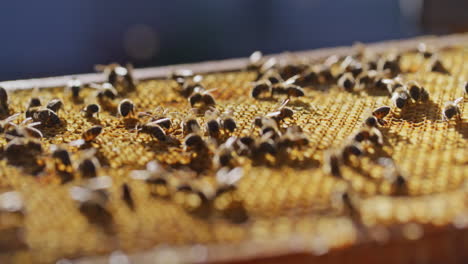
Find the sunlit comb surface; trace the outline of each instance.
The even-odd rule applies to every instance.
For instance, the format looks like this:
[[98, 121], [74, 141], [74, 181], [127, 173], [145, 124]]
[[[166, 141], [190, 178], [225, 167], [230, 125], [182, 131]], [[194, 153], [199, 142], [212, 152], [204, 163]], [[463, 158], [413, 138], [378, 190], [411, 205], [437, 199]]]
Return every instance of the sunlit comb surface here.
[[[385, 227], [404, 223], [403, 235], [408, 239], [420, 239], [425, 231], [419, 224], [450, 225], [455, 222], [462, 227], [468, 224], [468, 187], [464, 183], [468, 176], [468, 129], [466, 99], [460, 103], [461, 119], [442, 120], [444, 102], [464, 96], [462, 87], [468, 75], [468, 68], [464, 65], [467, 57], [464, 47], [439, 51], [440, 59], [451, 75], [426, 71], [427, 60], [417, 53], [405, 53], [401, 59], [402, 77], [405, 81], [415, 80], [430, 93], [429, 102], [412, 105], [401, 110], [394, 108], [387, 93], [347, 92], [334, 85], [319, 88], [312, 86], [304, 87], [305, 96], [291, 99], [287, 106], [294, 110], [294, 116], [279, 123], [282, 129], [295, 125], [301, 127], [309, 142], [306, 146], [288, 149], [286, 157], [268, 156], [262, 163], [236, 154], [234, 167], [242, 167], [242, 176], [235, 188], [214, 200], [206, 213], [191, 209], [200, 207], [201, 199], [177, 189], [184, 184], [194, 189], [215, 193], [217, 167], [211, 163], [216, 144], [203, 154], [184, 148], [181, 122], [192, 110], [189, 101], [179, 93], [179, 86], [174, 80], [143, 80], [137, 86], [136, 91], [112, 101], [115, 108], [123, 98], [128, 98], [135, 104], [135, 112], [151, 111], [162, 106], [171, 115], [173, 125], [164, 132], [172, 138], [171, 142], [162, 142], [135, 129], [136, 121], [118, 116], [116, 112], [103, 109], [95, 118], [85, 118], [82, 110], [87, 104], [96, 102], [94, 89], [85, 87], [81, 93], [84, 102], [72, 102], [70, 93], [62, 87], [9, 92], [10, 113], [24, 113], [29, 100], [33, 95], [39, 97], [43, 104], [57, 97], [63, 101], [63, 108], [58, 112], [62, 125], [51, 128], [41, 128], [43, 152], [36, 161], [46, 167], [38, 174], [22, 167], [10, 166], [3, 153], [0, 162], [0, 193], [17, 190], [24, 200], [24, 213], [0, 212], [0, 259], [4, 263], [49, 263], [59, 259], [106, 254], [119, 249], [129, 254], [159, 246], [219, 245], [250, 243], [273, 246], [276, 241], [286, 241], [294, 236], [302, 248], [319, 254], [358, 243], [362, 238], [362, 229], [368, 230], [366, 236], [383, 242], [388, 235]], [[106, 228], [91, 222], [81, 212], [69, 193], [72, 187], [84, 184], [87, 180], [74, 170], [72, 180], [64, 183], [56, 170], [50, 149], [51, 144], [62, 146], [71, 153], [71, 159], [75, 164], [85, 150], [79, 146], [69, 146], [70, 142], [81, 139], [84, 131], [96, 125], [103, 126], [102, 133], [85, 148], [97, 148], [96, 156], [101, 164], [97, 175], [110, 177], [113, 183], [106, 189], [109, 197], [105, 207], [111, 216], [110, 227]], [[272, 100], [255, 100], [250, 95], [256, 72], [244, 70], [236, 72], [206, 74], [202, 82], [206, 89], [216, 89], [211, 92], [221, 113], [231, 108], [238, 129], [231, 133], [222, 132], [217, 143], [222, 143], [230, 136], [259, 135], [260, 131], [253, 124], [254, 118], [274, 111], [286, 96], [277, 96]], [[327, 150], [339, 148], [350, 136], [363, 126], [363, 122], [374, 109], [386, 105], [393, 107], [386, 119], [387, 123], [380, 128], [384, 138], [384, 145], [378, 149], [370, 148], [368, 153], [359, 159], [359, 166], [342, 166], [342, 178], [332, 176], [323, 170], [324, 154]], [[144, 181], [130, 177], [131, 171], [144, 169], [149, 161], [158, 161], [168, 172], [166, 185], [154, 186]], [[384, 178], [384, 168], [374, 161], [377, 156], [391, 157], [405, 178], [405, 193], [398, 193], [394, 184]], [[354, 208], [350, 209], [339, 199], [343, 193], [349, 194]], [[207, 140], [204, 115], [196, 117], [202, 128], [201, 136]], [[124, 195], [123, 184], [127, 184], [132, 202]], [[177, 256], [165, 254], [161, 259], [177, 260]], [[4, 149], [8, 141], [1, 136], [0, 144]], [[14, 123], [20, 123], [26, 117], [22, 114]]]

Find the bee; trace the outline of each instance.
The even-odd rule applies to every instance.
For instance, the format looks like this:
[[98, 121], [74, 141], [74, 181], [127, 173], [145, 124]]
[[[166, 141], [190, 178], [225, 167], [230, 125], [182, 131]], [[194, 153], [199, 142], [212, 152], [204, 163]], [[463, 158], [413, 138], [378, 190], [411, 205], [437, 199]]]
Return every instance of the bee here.
[[303, 73], [302, 72], [298, 79], [297, 77], [295, 84], [299, 85], [300, 86], [307, 86], [317, 84], [319, 81], [319, 77], [318, 73], [312, 68], [310, 67], [306, 69], [305, 69]]
[[131, 192], [130, 187], [127, 183], [124, 183], [122, 186], [122, 193], [121, 197], [123, 201], [124, 200], [128, 207], [132, 210], [134, 210], [135, 207]]
[[215, 154], [213, 158], [216, 167], [222, 167], [229, 166], [234, 158], [233, 155], [234, 148], [233, 150], [233, 145], [236, 140], [236, 138], [234, 137], [230, 137], [225, 143], [220, 145], [216, 150]]
[[69, 144], [72, 146], [80, 146], [93, 141], [102, 133], [103, 127], [98, 125], [97, 125], [85, 130], [82, 134], [82, 138], [71, 142]]
[[82, 85], [81, 81], [75, 78], [69, 80], [67, 84], [67, 89], [71, 90], [72, 98], [76, 99], [79, 98], [80, 93], [82, 89]]
[[8, 111], [8, 94], [5, 88], [4, 88], [0, 86], [0, 108], [1, 108], [6, 111], [7, 109]]
[[276, 94], [282, 94], [287, 95], [288, 99], [291, 97], [301, 97], [305, 95], [304, 90], [300, 87], [299, 86], [294, 84], [299, 77], [299, 75], [296, 75], [286, 80], [286, 81], [275, 84], [272, 86], [271, 93], [272, 96]]
[[201, 130], [200, 124], [199, 123], [195, 117], [189, 117], [185, 119], [182, 124], [182, 128], [185, 135], [192, 133], [197, 132]]
[[395, 76], [399, 74], [401, 71], [400, 65], [401, 55], [395, 53], [391, 53], [386, 56], [381, 57], [378, 61], [377, 66], [377, 70], [380, 72], [388, 72], [391, 76]]
[[268, 79], [262, 79], [253, 83], [253, 87], [251, 91], [251, 95], [254, 99], [258, 99], [260, 96], [261, 95], [267, 93], [271, 93], [272, 84], [271, 83]]
[[78, 162], [76, 167], [77, 171], [79, 171], [83, 178], [93, 178], [97, 177], [100, 166], [99, 160], [97, 159], [95, 155], [96, 151], [95, 149], [89, 149], [81, 153], [81, 154], [79, 162]]
[[157, 122], [158, 121], [154, 121], [145, 124], [140, 127], [139, 127], [137, 131], [142, 133], [149, 134], [150, 136], [155, 138], [159, 140], [160, 141], [165, 141], [168, 139], [164, 130]]
[[256, 155], [262, 157], [268, 154], [274, 156], [276, 155], [278, 151], [278, 147], [276, 142], [275, 141], [272, 137], [273, 132], [268, 132], [270, 133], [263, 134], [261, 138], [256, 142], [255, 149], [252, 153]]
[[345, 57], [340, 65], [341, 70], [345, 73], [349, 73], [355, 78], [364, 71], [361, 63], [356, 60], [353, 56], [348, 56], [346, 57]]
[[259, 79], [256, 81], [262, 80], [269, 81], [271, 84], [272, 85], [278, 84], [284, 81], [280, 74], [279, 74], [277, 70], [273, 69], [270, 69], [262, 74], [261, 79]]
[[364, 122], [366, 126], [371, 127], [377, 127], [377, 126], [379, 123], [378, 119], [374, 116], [369, 116], [371, 117], [366, 118], [365, 122]]
[[104, 83], [100, 85], [98, 84], [93, 83], [89, 85], [91, 87], [98, 90], [96, 94], [96, 97], [100, 103], [101, 104], [102, 104], [109, 100], [113, 100], [118, 96], [118, 92], [117, 91], [111, 83]]
[[33, 112], [32, 117], [32, 119], [36, 122], [40, 122], [42, 126], [43, 125], [48, 126], [53, 126], [60, 125], [61, 121], [57, 114], [53, 111], [47, 108], [43, 108], [37, 110]]
[[256, 118], [255, 121], [255, 125], [261, 128], [261, 135], [264, 135], [268, 133], [271, 133], [271, 136], [274, 138], [278, 137], [280, 134], [280, 132], [277, 121], [271, 118], [267, 117], [262, 117], [260, 118]]
[[195, 190], [192, 186], [185, 184], [179, 186], [174, 194], [173, 201], [180, 206], [190, 213], [196, 215], [205, 217], [205, 216], [209, 215], [209, 201], [205, 194], [201, 191]]
[[69, 152], [65, 149], [59, 147], [55, 145], [51, 145], [50, 150], [51, 148], [52, 153], [52, 157], [57, 160], [61, 162], [60, 163], [66, 166], [68, 166], [72, 165], [72, 164]]
[[36, 97], [32, 97], [34, 98], [31, 98], [28, 104], [27, 108], [29, 108], [38, 107], [42, 105], [41, 102], [42, 101], [38, 98]]
[[202, 105], [206, 107], [212, 106], [216, 104], [216, 102], [213, 96], [210, 92], [216, 89], [205, 90], [207, 91], [202, 91], [198, 89], [195, 89], [193, 94], [188, 98], [189, 102], [191, 105], [193, 107], [197, 105]]
[[[163, 107], [157, 107], [154, 111], [142, 112], [138, 112], [138, 117], [140, 118], [144, 116], [150, 116], [151, 118], [151, 122], [154, 122], [162, 127], [166, 129], [169, 129], [172, 125], [172, 123], [171, 118], [167, 117], [166, 116], [168, 109], [164, 109]], [[173, 114], [177, 114], [175, 113], [170, 113]]]
[[14, 126], [12, 122], [17, 119], [20, 115], [20, 113], [16, 113], [0, 121], [0, 133], [2, 133], [6, 131], [9, 127]]
[[432, 72], [435, 72], [443, 74], [450, 75], [450, 73], [437, 56], [433, 56], [428, 66], [428, 70]]
[[444, 108], [442, 114], [443, 119], [447, 121], [451, 119], [452, 117], [457, 116], [460, 121], [461, 119], [461, 113], [460, 109], [458, 105], [463, 99], [463, 96], [452, 101], [449, 101], [444, 104]]
[[408, 100], [408, 94], [405, 90], [399, 89], [398, 89], [392, 93], [392, 95], [391, 99], [393, 103], [396, 107], [401, 109], [407, 104]]
[[390, 112], [391, 108], [388, 106], [381, 106], [383, 107], [379, 107], [373, 110], [372, 115], [376, 117], [377, 119], [381, 120], [387, 116]]
[[34, 127], [41, 124], [41, 122], [37, 122], [29, 123], [32, 119], [33, 118], [27, 118], [24, 120], [18, 125], [15, 124], [10, 122], [10, 126], [14, 127], [13, 128], [5, 131], [5, 135], [6, 135], [8, 140], [8, 138], [21, 137], [30, 137], [34, 138], [39, 139], [43, 137], [43, 135], [41, 131]]
[[206, 150], [208, 147], [207, 143], [206, 143], [200, 135], [196, 133], [192, 133], [188, 135], [187, 135], [184, 140], [184, 144], [186, 148], [193, 149], [196, 151]]
[[241, 167], [237, 167], [232, 169], [222, 168], [216, 172], [216, 181], [218, 186], [215, 194], [213, 200], [213, 208], [218, 212], [225, 218], [234, 223], [242, 223], [248, 220], [248, 216], [242, 200], [236, 193], [237, 187], [238, 182], [242, 179], [243, 175], [243, 171]]
[[4, 149], [4, 153], [9, 162], [14, 161], [35, 159], [34, 158], [43, 152], [42, 145], [37, 141], [33, 139], [29, 138], [24, 138], [18, 137], [13, 139], [7, 143]]
[[134, 110], [135, 106], [133, 102], [132, 101], [128, 99], [125, 99], [121, 101], [118, 106], [118, 112], [122, 117], [126, 117], [130, 114], [134, 115]]
[[146, 179], [146, 183], [149, 185], [150, 193], [152, 196], [157, 197], [166, 198], [170, 196], [170, 192], [168, 187], [168, 183], [166, 179], [161, 177], [152, 177], [154, 178], [150, 178]]
[[399, 168], [396, 165], [393, 159], [381, 157], [377, 159], [377, 163], [382, 166], [384, 167], [383, 177], [394, 185], [396, 189], [397, 194], [403, 194], [407, 192], [407, 188], [406, 179], [401, 173]]
[[429, 94], [426, 89], [418, 84], [417, 82], [413, 81], [414, 82], [410, 82], [406, 85], [409, 87], [409, 94], [414, 101], [417, 102], [424, 102], [428, 100], [429, 98]]
[[74, 186], [70, 188], [70, 195], [72, 199], [77, 202], [77, 206], [81, 214], [84, 215], [90, 224], [96, 225], [104, 229], [108, 233], [112, 233], [113, 227], [113, 219], [112, 214], [108, 211], [107, 206], [109, 199], [109, 195], [107, 190], [103, 188], [96, 188], [85, 186], [86, 187], [78, 186]]
[[337, 152], [333, 150], [330, 150], [325, 153], [324, 158], [324, 164], [323, 168], [325, 172], [326, 173], [338, 178], [342, 178], [342, 174], [341, 170], [342, 160]]
[[188, 69], [176, 69], [169, 74], [168, 78], [173, 80], [177, 82], [178, 84], [182, 84], [186, 82], [186, 79], [193, 77], [194, 75], [193, 71]]
[[89, 118], [94, 116], [94, 114], [96, 114], [98, 115], [100, 111], [100, 106], [97, 104], [93, 103], [88, 105], [81, 111], [84, 113], [84, 116]]
[[122, 87], [124, 90], [131, 91], [135, 90], [136, 86], [135, 81], [133, 75], [133, 66], [130, 64], [128, 64], [124, 67], [116, 63], [113, 63], [108, 65], [96, 65], [95, 68], [98, 71], [104, 72], [107, 76], [107, 82], [111, 84], [115, 87]]
[[434, 51], [424, 43], [419, 43], [417, 47], [418, 54], [419, 52], [425, 59], [429, 59], [430, 58], [434, 55]]
[[282, 104], [273, 112], [269, 113], [264, 117], [271, 118], [272, 118], [278, 122], [281, 121], [286, 118], [292, 118], [294, 111], [290, 108], [285, 106], [289, 103], [289, 99], [287, 99], [282, 102]]
[[224, 130], [232, 133], [237, 127], [237, 125], [233, 117], [232, 116], [233, 110], [231, 109], [227, 110], [229, 111], [224, 112], [221, 116], [221, 120], [220, 122]]
[[364, 128], [360, 129], [357, 133], [352, 136], [353, 141], [361, 143], [367, 141], [379, 146], [384, 144], [383, 143], [383, 136], [379, 129], [375, 127], [372, 127], [368, 128]]
[[56, 113], [63, 107], [63, 102], [59, 99], [53, 99], [47, 103], [46, 108], [50, 109], [51, 110]]
[[194, 77], [183, 79], [178, 79], [178, 81], [182, 81], [182, 82], [178, 84], [182, 87], [180, 91], [181, 95], [187, 98], [191, 95], [196, 91], [201, 91], [205, 90], [204, 86], [202, 84], [203, 76], [199, 75], [192, 76]]
[[249, 61], [247, 66], [247, 70], [252, 70], [259, 71], [262, 66], [264, 61], [262, 52], [260, 51], [254, 51], [249, 57]]
[[278, 148], [282, 149], [294, 147], [298, 147], [307, 146], [309, 142], [306, 136], [303, 132], [301, 128], [297, 126], [292, 126], [287, 128], [286, 133], [282, 135], [279, 139], [278, 146]]
[[352, 74], [348, 72], [346, 73], [344, 73], [338, 80], [338, 86], [344, 89], [345, 91], [352, 92], [354, 88], [356, 85], [356, 81]]
[[216, 118], [211, 117], [207, 116], [208, 119], [206, 123], [206, 129], [209, 136], [214, 137], [218, 137], [220, 133], [220, 130], [221, 126], [218, 119]]
[[361, 156], [363, 154], [363, 150], [359, 143], [354, 142], [348, 144], [343, 147], [341, 153], [341, 157], [342, 161], [346, 164], [349, 164], [352, 156], [357, 157]]

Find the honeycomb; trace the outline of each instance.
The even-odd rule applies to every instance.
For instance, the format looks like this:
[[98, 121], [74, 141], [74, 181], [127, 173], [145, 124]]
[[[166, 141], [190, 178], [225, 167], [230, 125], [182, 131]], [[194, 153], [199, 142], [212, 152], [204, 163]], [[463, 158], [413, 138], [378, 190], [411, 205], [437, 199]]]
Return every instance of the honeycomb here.
[[[197, 214], [182, 205], [184, 199], [198, 203], [174, 191], [174, 185], [185, 183], [193, 187], [202, 186], [216, 188], [215, 176], [218, 168], [210, 163], [215, 150], [202, 153], [184, 149], [181, 122], [192, 110], [186, 98], [180, 95], [176, 81], [164, 79], [140, 80], [136, 92], [125, 95], [136, 105], [136, 112], [150, 111], [162, 106], [173, 116], [174, 125], [166, 132], [175, 140], [169, 143], [159, 141], [143, 133], [137, 133], [132, 122], [116, 115], [116, 100], [111, 111], [104, 110], [95, 118], [85, 118], [80, 111], [95, 99], [93, 88], [83, 88], [84, 103], [71, 102], [69, 93], [62, 87], [9, 91], [10, 112], [24, 114], [29, 97], [37, 96], [44, 102], [57, 98], [64, 102], [63, 109], [58, 112], [62, 125], [52, 128], [41, 128], [43, 153], [40, 158], [46, 168], [38, 174], [21, 167], [11, 166], [3, 156], [0, 162], [0, 191], [18, 191], [24, 201], [24, 213], [0, 212], [0, 263], [51, 263], [58, 260], [110, 254], [119, 250], [129, 255], [157, 248], [160, 253], [151, 257], [159, 263], [207, 261], [204, 246], [218, 248], [210, 254], [210, 259], [225, 260], [223, 245], [233, 245], [246, 258], [268, 253], [306, 250], [318, 255], [356, 245], [366, 240], [385, 241], [391, 237], [390, 227], [402, 226], [402, 235], [409, 240], [421, 239], [431, 229], [426, 226], [441, 227], [452, 225], [465, 228], [468, 224], [468, 187], [465, 183], [468, 176], [466, 100], [460, 104], [462, 120], [442, 120], [444, 102], [464, 96], [462, 87], [468, 75], [465, 46], [440, 51], [440, 59], [451, 75], [427, 71], [424, 58], [418, 53], [404, 53], [401, 60], [403, 80], [416, 80], [430, 92], [430, 101], [400, 110], [393, 108], [381, 130], [385, 140], [382, 148], [361, 158], [359, 167], [342, 167], [342, 178], [334, 177], [323, 170], [325, 151], [338, 147], [362, 126], [363, 121], [376, 107], [393, 104], [388, 95], [365, 91], [349, 93], [334, 85], [321, 90], [305, 86], [305, 96], [291, 99], [288, 104], [295, 114], [281, 123], [282, 129], [296, 124], [301, 127], [309, 142], [306, 146], [289, 149], [286, 158], [271, 157], [260, 163], [244, 157], [236, 157], [237, 166], [242, 168], [242, 176], [233, 192], [218, 201], [209, 214]], [[65, 146], [76, 162], [85, 149], [67, 144], [81, 138], [82, 132], [95, 125], [102, 125], [103, 131], [89, 147], [95, 148], [101, 165], [97, 174], [112, 178], [112, 185], [107, 189], [110, 198], [106, 206], [112, 217], [112, 230], [92, 223], [79, 211], [76, 202], [70, 198], [70, 189], [89, 180], [76, 173], [71, 181], [63, 182], [53, 167], [49, 148], [52, 144]], [[219, 112], [231, 109], [238, 128], [232, 133], [222, 133], [218, 144], [233, 136], [259, 135], [259, 129], [252, 126], [254, 118], [274, 111], [284, 98], [280, 96], [272, 100], [255, 100], [249, 94], [257, 73], [247, 70], [204, 74], [203, 85], [212, 91]], [[149, 161], [157, 161], [170, 173], [169, 197], [155, 197], [148, 183], [130, 177], [132, 170], [143, 170]], [[376, 156], [391, 157], [407, 178], [407, 191], [405, 195], [397, 195], [393, 184], [385, 179], [381, 166], [374, 162]], [[352, 192], [359, 214], [358, 220], [333, 198], [344, 191]], [[219, 208], [235, 202], [241, 203], [242, 212], [226, 213]], [[122, 184], [129, 185], [134, 207], [129, 206], [123, 198]], [[203, 127], [207, 119], [198, 115], [197, 119]], [[244, 221], [236, 221], [237, 214], [244, 214]], [[1, 136], [0, 145], [5, 147], [8, 141]], [[16, 123], [25, 119], [22, 114]]]

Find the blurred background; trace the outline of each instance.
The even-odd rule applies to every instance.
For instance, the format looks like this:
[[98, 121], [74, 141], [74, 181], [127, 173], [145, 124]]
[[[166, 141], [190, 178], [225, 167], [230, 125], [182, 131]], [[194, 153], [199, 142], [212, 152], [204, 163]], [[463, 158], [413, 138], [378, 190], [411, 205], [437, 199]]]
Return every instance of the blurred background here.
[[89, 0], [71, 1], [19, 1], [3, 1], [0, 11], [0, 81], [91, 72], [95, 64], [132, 62], [137, 67], [142, 67], [221, 59], [247, 56], [255, 50], [261, 50], [265, 53], [302, 50], [330, 46], [349, 45], [356, 41], [371, 42], [382, 40], [406, 38], [426, 34], [444, 34], [468, 30], [468, 17], [465, 13], [468, 1], [456, 0], [284, 0], [265, 1], [261, 0], [147, 1], [93, 1]]

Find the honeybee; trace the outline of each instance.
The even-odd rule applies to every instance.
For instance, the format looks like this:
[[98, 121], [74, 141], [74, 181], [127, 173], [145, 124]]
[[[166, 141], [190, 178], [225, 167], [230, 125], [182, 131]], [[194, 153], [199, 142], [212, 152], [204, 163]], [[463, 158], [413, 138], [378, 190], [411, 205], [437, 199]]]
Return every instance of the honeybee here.
[[463, 99], [463, 96], [452, 101], [448, 101], [444, 104], [444, 108], [442, 114], [443, 120], [447, 121], [451, 119], [452, 117], [457, 116], [458, 119], [461, 120], [461, 113], [460, 109], [458, 105]]
[[408, 191], [407, 190], [406, 178], [402, 175], [400, 170], [396, 165], [393, 159], [381, 157], [382, 158], [378, 158], [377, 163], [382, 166], [384, 167], [383, 178], [392, 183], [395, 187], [397, 194], [404, 194]]
[[127, 99], [125, 99], [121, 101], [118, 106], [118, 112], [122, 117], [126, 117], [130, 114], [134, 114], [135, 105], [134, 104], [131, 100]]
[[32, 122], [32, 118], [27, 118], [24, 120], [18, 125], [15, 124], [11, 122], [9, 124], [12, 128], [5, 131], [5, 136], [6, 134], [7, 139], [17, 137], [30, 137], [39, 139], [43, 137], [43, 135], [41, 131], [33, 126], [37, 126], [41, 124], [41, 122], [36, 122], [30, 123], [31, 120]]
[[166, 141], [167, 139], [166, 133], [162, 127], [158, 123], [158, 121], [154, 121], [142, 125], [136, 130], [140, 133], [143, 133], [151, 135], [150, 136], [155, 138], [159, 140], [160, 141]]
[[20, 115], [20, 113], [16, 113], [0, 121], [0, 133], [2, 133], [8, 129], [9, 127], [13, 125], [14, 126], [12, 122], [17, 119]]
[[423, 44], [422, 42], [418, 44], [417, 49], [418, 53], [420, 53], [425, 59], [429, 59], [430, 58], [434, 55], [434, 49], [428, 46], [424, 43]]
[[47, 103], [46, 108], [50, 109], [51, 110], [56, 113], [63, 107], [63, 102], [59, 99], [53, 99]]
[[359, 143], [353, 142], [346, 144], [342, 149], [341, 153], [341, 157], [342, 161], [346, 164], [349, 164], [352, 156], [358, 157], [362, 155], [363, 154], [363, 150]]
[[81, 111], [84, 113], [84, 116], [89, 118], [94, 116], [95, 114], [98, 115], [100, 111], [100, 106], [97, 104], [93, 103], [88, 105]]
[[[107, 206], [109, 199], [109, 194], [107, 190], [112, 184], [111, 178], [106, 177], [107, 184], [103, 186], [93, 186], [91, 183], [91, 186], [74, 186], [70, 188], [70, 195], [72, 199], [77, 202], [77, 206], [79, 210], [87, 219], [89, 223], [96, 225], [104, 229], [107, 233], [111, 233], [113, 230], [113, 219], [112, 214], [108, 211]], [[105, 177], [99, 177], [95, 179], [104, 178]]]
[[291, 126], [293, 127], [288, 127], [285, 134], [281, 135], [277, 143], [279, 148], [283, 148], [300, 147], [308, 145], [309, 142], [305, 134], [303, 133], [301, 128], [297, 126]]
[[377, 119], [381, 120], [387, 116], [390, 113], [391, 109], [389, 106], [382, 106], [373, 110], [372, 115], [376, 117]]
[[[166, 129], [168, 129], [172, 126], [172, 122], [171, 118], [168, 117], [168, 109], [164, 109], [163, 107], [158, 107], [153, 111], [143, 112], [139, 112], [138, 115], [139, 119], [140, 118], [144, 116], [148, 116], [151, 117], [151, 122], [154, 122], [162, 127]], [[178, 114], [176, 113], [169, 113], [170, 114]]]
[[268, 154], [274, 156], [276, 155], [278, 151], [278, 147], [275, 141], [272, 137], [273, 132], [269, 132], [264, 134], [263, 134], [260, 139], [256, 141], [255, 148], [253, 152], [252, 153], [259, 157], [263, 157]]
[[53, 111], [47, 108], [42, 108], [33, 112], [32, 117], [32, 119], [36, 122], [40, 122], [42, 126], [43, 125], [48, 126], [53, 126], [60, 125], [61, 121], [57, 114]]
[[410, 97], [416, 102], [424, 102], [428, 100], [429, 98], [429, 94], [426, 89], [418, 84], [417, 82], [413, 81], [408, 83], [407, 84], [408, 89]]
[[304, 90], [300, 87], [299, 86], [294, 84], [299, 77], [299, 75], [295, 75], [286, 80], [286, 81], [278, 83], [273, 85], [271, 89], [271, 94], [272, 96], [276, 94], [282, 94], [287, 95], [287, 98], [294, 97], [301, 97], [305, 95]]
[[180, 84], [183, 84], [186, 80], [187, 79], [193, 77], [194, 75], [193, 71], [188, 69], [176, 69], [169, 74], [168, 78], [173, 80]]
[[407, 104], [409, 96], [407, 91], [403, 89], [396, 89], [392, 94], [391, 99], [395, 107], [402, 109]]
[[443, 74], [450, 75], [450, 73], [437, 56], [432, 56], [428, 65], [428, 71], [435, 72]]
[[237, 187], [238, 182], [242, 179], [243, 175], [243, 171], [241, 167], [237, 167], [232, 169], [222, 168], [216, 172], [216, 178], [218, 187], [215, 194], [213, 200], [213, 208], [218, 212], [225, 218], [234, 223], [242, 223], [248, 220], [248, 216], [242, 200], [236, 193]]
[[377, 126], [379, 123], [378, 119], [374, 116], [368, 116], [370, 117], [366, 118], [364, 122], [366, 126], [373, 127], [377, 127]]
[[39, 142], [34, 139], [30, 138], [26, 138], [16, 137], [7, 143], [4, 149], [5, 156], [9, 162], [21, 161], [25, 161], [29, 162], [37, 156], [43, 152], [42, 146]]
[[205, 113], [206, 126], [206, 130], [209, 136], [217, 138], [220, 134], [221, 126], [218, 116], [218, 114], [216, 110], [207, 110]]
[[266, 135], [264, 134], [271, 133], [272, 138], [277, 138], [281, 134], [279, 129], [277, 121], [271, 118], [267, 117], [263, 117], [259, 118], [256, 118], [255, 121], [255, 125], [261, 128], [261, 135]]
[[371, 127], [369, 128], [363, 128], [361, 129], [351, 137], [353, 141], [361, 143], [365, 141], [367, 141], [373, 143], [373, 144], [378, 146], [383, 145], [383, 136], [379, 129], [375, 127]]
[[232, 165], [232, 162], [234, 158], [235, 149], [234, 148], [237, 141], [237, 137], [231, 137], [226, 140], [226, 142], [220, 145], [216, 148], [213, 160], [216, 167], [223, 167]]
[[93, 178], [97, 177], [98, 171], [99, 167], [100, 169], [100, 164], [98, 159], [95, 157], [96, 149], [89, 149], [85, 151], [81, 152], [79, 160], [76, 165], [76, 170], [80, 172], [81, 176], [84, 178]]
[[207, 107], [212, 106], [216, 104], [216, 102], [213, 96], [210, 92], [216, 89], [212, 89], [204, 91], [203, 91], [197, 87], [196, 89], [195, 87], [194, 93], [188, 98], [189, 102], [192, 107], [198, 106], [202, 106]]
[[93, 141], [100, 135], [104, 127], [96, 125], [98, 126], [94, 126], [86, 130], [82, 133], [82, 138], [71, 142], [69, 144], [72, 146], [80, 146]]
[[342, 178], [341, 165], [342, 167], [342, 161], [339, 154], [334, 150], [330, 150], [326, 152], [325, 151], [324, 158], [324, 167], [323, 165], [324, 172], [338, 178]]
[[107, 76], [107, 82], [111, 84], [114, 87], [121, 87], [125, 91], [132, 91], [136, 89], [136, 85], [135, 80], [133, 74], [133, 65], [128, 64], [124, 67], [116, 63], [114, 63], [107, 65], [96, 65], [95, 68], [98, 71], [104, 72]]
[[70, 80], [69, 80], [67, 84], [67, 88], [70, 92], [71, 91], [72, 98], [76, 100], [77, 99], [79, 98], [80, 93], [82, 89], [82, 85], [81, 81], [75, 78], [74, 78]]
[[251, 95], [254, 99], [258, 99], [260, 96], [261, 95], [267, 93], [271, 93], [272, 84], [271, 83], [268, 79], [261, 79], [263, 80], [259, 80], [253, 83], [253, 87], [251, 91]]
[[8, 114], [8, 94], [6, 90], [2, 87], [0, 85], [0, 110], [2, 115], [7, 114]]
[[205, 89], [202, 83], [203, 78], [204, 77], [200, 75], [196, 75], [190, 78], [180, 79], [180, 78], [176, 80], [181, 81], [181, 83], [179, 83], [179, 85], [181, 89], [180, 91], [181, 95], [187, 98], [191, 95], [197, 90], [197, 91], [201, 91], [205, 90]]
[[289, 103], [289, 99], [285, 99], [274, 112], [269, 113], [265, 115], [265, 117], [270, 118], [272, 118], [278, 122], [281, 121], [286, 118], [292, 118], [294, 111], [290, 108], [285, 106]]
[[200, 125], [196, 118], [193, 116], [188, 116], [190, 117], [186, 117], [182, 124], [182, 127], [184, 135], [200, 131], [201, 129]]
[[260, 51], [254, 51], [249, 57], [249, 61], [247, 66], [247, 70], [252, 70], [259, 71], [262, 66], [264, 61], [262, 52]]
[[234, 110], [230, 109], [221, 114], [220, 119], [221, 119], [220, 122], [224, 130], [232, 133], [237, 127], [237, 126], [236, 122], [232, 116]]
[[345, 91], [352, 92], [354, 89], [356, 85], [356, 81], [352, 74], [348, 72], [345, 72], [338, 80], [338, 86], [345, 90]]
[[52, 153], [52, 158], [54, 159], [55, 163], [55, 169], [58, 171], [63, 183], [67, 182], [73, 179], [73, 168], [72, 163], [69, 152], [65, 149], [56, 145], [51, 145], [50, 149]]
[[377, 71], [382, 72], [386, 72], [392, 76], [395, 76], [401, 73], [400, 63], [401, 57], [401, 55], [396, 53], [392, 52], [380, 58], [377, 63]]
[[101, 84], [91, 83], [90, 86], [92, 88], [97, 89], [96, 97], [101, 105], [106, 103], [110, 100], [114, 100], [118, 95], [118, 93], [114, 86], [110, 83], [105, 83]]
[[196, 151], [199, 151], [208, 149], [208, 145], [198, 133], [192, 133], [188, 135], [187, 135], [184, 140], [184, 144], [185, 148], [192, 149]]

